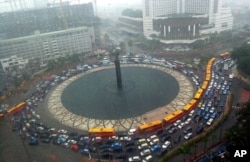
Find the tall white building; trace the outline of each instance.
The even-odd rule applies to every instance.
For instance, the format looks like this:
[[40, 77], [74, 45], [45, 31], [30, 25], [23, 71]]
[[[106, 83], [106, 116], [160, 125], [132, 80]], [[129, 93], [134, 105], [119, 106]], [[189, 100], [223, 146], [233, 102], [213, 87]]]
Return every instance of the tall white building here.
[[2, 64], [4, 67], [11, 66], [13, 63], [8, 60], [15, 55], [16, 60], [19, 60], [19, 58], [31, 60], [39, 60], [41, 63], [45, 63], [49, 60], [55, 59], [69, 55], [75, 54], [79, 54], [92, 51], [92, 39], [95, 39], [94, 33], [92, 28], [84, 27], [77, 28], [72, 28], [65, 30], [47, 33], [41, 33], [37, 30], [34, 35], [27, 36], [10, 39], [0, 40], [0, 61], [3, 63], [9, 63], [7, 64]]
[[145, 37], [149, 38], [153, 35], [160, 37], [164, 40], [172, 39], [184, 39], [186, 40], [195, 39], [201, 36], [201, 35], [215, 32], [219, 32], [227, 30], [231, 30], [233, 25], [233, 19], [230, 8], [226, 5], [222, 3], [222, 0], [143, 0], [142, 7], [143, 5], [143, 32]]

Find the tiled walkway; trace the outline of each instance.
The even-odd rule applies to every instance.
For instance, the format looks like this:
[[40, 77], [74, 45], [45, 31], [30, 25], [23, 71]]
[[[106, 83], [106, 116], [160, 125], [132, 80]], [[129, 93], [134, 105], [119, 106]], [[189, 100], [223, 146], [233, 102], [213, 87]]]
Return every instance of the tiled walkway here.
[[118, 131], [126, 131], [131, 128], [135, 128], [142, 124], [158, 119], [162, 119], [168, 114], [172, 113], [172, 112], [183, 108], [185, 104], [189, 102], [193, 98], [194, 92], [194, 88], [190, 80], [184, 75], [174, 70], [160, 66], [153, 65], [147, 64], [127, 64], [125, 65], [120, 65], [123, 67], [133, 66], [134, 67], [145, 67], [159, 70], [169, 74], [173, 76], [178, 81], [179, 85], [179, 92], [175, 99], [170, 103], [162, 107], [155, 108], [154, 110], [133, 118], [129, 118], [117, 120], [103, 120], [93, 119], [82, 116], [77, 115], [67, 110], [63, 105], [61, 101], [61, 95], [65, 88], [78, 78], [82, 77], [87, 74], [97, 71], [110, 68], [114, 68], [114, 66], [108, 66], [96, 68], [77, 75], [70, 78], [66, 80], [55, 88], [48, 96], [47, 104], [47, 108], [53, 117], [57, 119], [59, 122], [68, 126], [82, 130], [87, 130], [94, 127], [111, 127]]

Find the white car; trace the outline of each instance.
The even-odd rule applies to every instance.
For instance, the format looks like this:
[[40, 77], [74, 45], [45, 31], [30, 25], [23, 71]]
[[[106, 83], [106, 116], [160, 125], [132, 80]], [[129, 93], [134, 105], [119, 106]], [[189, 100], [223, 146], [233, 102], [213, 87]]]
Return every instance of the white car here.
[[181, 122], [181, 120], [178, 120], [172, 125], [176, 126], [180, 124]]
[[209, 111], [211, 114], [214, 113], [215, 109], [215, 107], [211, 107]]
[[61, 129], [57, 131], [59, 132], [58, 133], [66, 134], [67, 132], [67, 130]]
[[210, 126], [212, 123], [214, 119], [212, 118], [210, 118], [207, 122], [206, 124]]
[[128, 135], [134, 135], [136, 131], [136, 129], [131, 129], [128, 131]]
[[183, 122], [179, 124], [178, 127], [180, 130], [185, 124], [185, 122]]
[[151, 136], [147, 138], [147, 142], [149, 142], [154, 139], [159, 137], [155, 136], [157, 135], [151, 135]]
[[150, 140], [150, 145], [153, 146], [155, 144], [159, 143], [159, 139], [157, 138], [153, 139], [151, 142]]
[[140, 154], [142, 156], [146, 156], [150, 154], [151, 153], [150, 149], [145, 149], [141, 151]]
[[187, 134], [184, 136], [184, 139], [188, 140], [188, 139], [192, 138], [192, 134], [193, 135], [191, 132]]
[[148, 149], [149, 147], [150, 146], [146, 143], [144, 143], [138, 146], [139, 151], [140, 150], [144, 149]]
[[163, 145], [162, 144], [162, 148], [168, 148], [170, 145], [171, 144], [170, 141], [165, 141]]
[[152, 161], [153, 158], [152, 155], [149, 155], [145, 157], [142, 161], [143, 162], [147, 162]]
[[123, 141], [131, 141], [132, 139], [132, 138], [128, 136], [123, 136], [125, 137], [120, 137], [120, 140]]
[[140, 156], [132, 156], [134, 157], [129, 157], [128, 160], [130, 162], [137, 162], [141, 161], [141, 160]]
[[188, 118], [185, 122], [186, 125], [190, 123], [192, 120], [192, 118]]

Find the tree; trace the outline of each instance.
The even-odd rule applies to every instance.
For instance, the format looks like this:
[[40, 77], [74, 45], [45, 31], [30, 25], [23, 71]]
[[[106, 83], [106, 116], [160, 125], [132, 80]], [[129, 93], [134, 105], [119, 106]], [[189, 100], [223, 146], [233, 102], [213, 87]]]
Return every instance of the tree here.
[[204, 142], [204, 147], [203, 152], [205, 153], [207, 145], [208, 139], [208, 137], [206, 135], [203, 140]]
[[186, 154], [190, 153], [190, 149], [187, 145], [183, 145], [179, 148], [179, 152], [183, 154], [183, 162], [187, 161], [186, 160]]
[[250, 45], [245, 44], [240, 47], [238, 47], [234, 48], [231, 54], [231, 56], [235, 61], [236, 59], [236, 62], [238, 70], [242, 72], [247, 75], [250, 75], [250, 63], [249, 65], [250, 59]]
[[210, 135], [210, 139], [212, 140], [212, 145], [214, 145], [216, 138], [217, 140], [217, 135], [214, 133]]
[[249, 148], [250, 142], [250, 135], [249, 137], [250, 130], [249, 126], [250, 122], [250, 101], [243, 105], [243, 106], [236, 114], [237, 121], [235, 125], [230, 128], [226, 130], [225, 137], [229, 144], [238, 148]]
[[197, 153], [197, 148], [198, 146], [196, 142], [195, 141], [192, 145], [192, 146], [194, 149], [194, 157], [196, 157]]

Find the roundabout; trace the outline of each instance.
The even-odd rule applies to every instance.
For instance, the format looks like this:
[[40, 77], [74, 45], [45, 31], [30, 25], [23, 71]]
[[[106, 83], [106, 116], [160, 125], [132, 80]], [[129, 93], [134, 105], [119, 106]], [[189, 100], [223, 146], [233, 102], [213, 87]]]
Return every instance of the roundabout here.
[[[121, 91], [114, 88], [115, 82], [113, 76], [108, 74], [113, 73], [114, 66], [108, 66], [95, 68], [79, 74], [64, 81], [60, 84], [48, 95], [47, 104], [47, 108], [51, 115], [63, 124], [81, 130], [88, 130], [89, 128], [102, 127], [111, 127], [118, 131], [127, 131], [128, 129], [137, 127], [142, 124], [158, 119], [162, 119], [168, 114], [181, 108], [192, 99], [194, 92], [192, 84], [187, 78], [186, 76], [174, 70], [160, 66], [148, 64], [121, 64], [123, 76], [123, 90]], [[142, 88], [139, 86], [143, 83], [144, 84]], [[132, 73], [136, 71], [138, 73]]]

